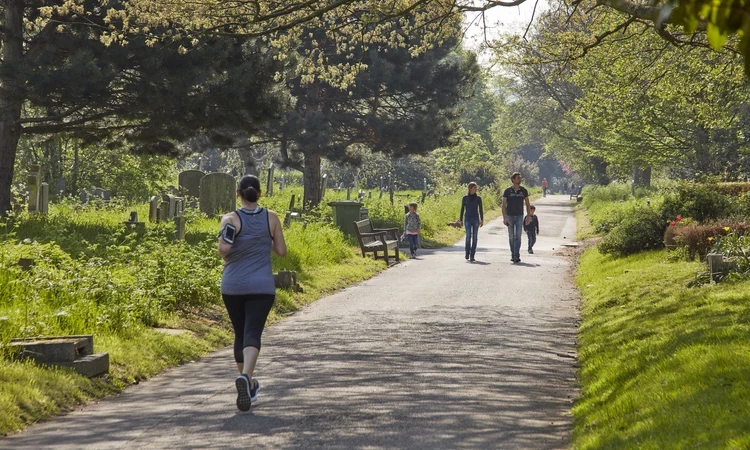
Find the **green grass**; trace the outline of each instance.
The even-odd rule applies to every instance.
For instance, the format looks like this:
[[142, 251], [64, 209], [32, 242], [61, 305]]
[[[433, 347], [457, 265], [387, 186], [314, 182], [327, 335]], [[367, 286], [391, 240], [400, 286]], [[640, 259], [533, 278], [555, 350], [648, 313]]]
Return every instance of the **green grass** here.
[[698, 263], [677, 262], [667, 263], [667, 251], [653, 251], [619, 259], [603, 256], [591, 248], [581, 258], [577, 281], [584, 298], [579, 340], [580, 376], [582, 395], [573, 409], [575, 422], [573, 447], [583, 449], [750, 448], [750, 303], [750, 282], [706, 286], [702, 288], [687, 288], [686, 284], [701, 269]]

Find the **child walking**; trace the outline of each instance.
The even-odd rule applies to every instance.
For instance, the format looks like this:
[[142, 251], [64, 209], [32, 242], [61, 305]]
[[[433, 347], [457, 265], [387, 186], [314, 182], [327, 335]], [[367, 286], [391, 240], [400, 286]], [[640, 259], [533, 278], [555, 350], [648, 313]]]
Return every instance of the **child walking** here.
[[417, 250], [419, 243], [419, 237], [422, 227], [421, 219], [419, 215], [416, 211], [418, 206], [417, 203], [413, 202], [409, 204], [409, 212], [405, 214], [404, 223], [404, 232], [409, 240], [410, 252], [412, 258], [416, 256]]
[[530, 205], [529, 209], [529, 213], [524, 219], [524, 228], [527, 234], [528, 242], [528, 253], [533, 255], [533, 247], [536, 241], [536, 237], [539, 232], [539, 223], [538, 218], [535, 214], [535, 209], [536, 209], [534, 205]]

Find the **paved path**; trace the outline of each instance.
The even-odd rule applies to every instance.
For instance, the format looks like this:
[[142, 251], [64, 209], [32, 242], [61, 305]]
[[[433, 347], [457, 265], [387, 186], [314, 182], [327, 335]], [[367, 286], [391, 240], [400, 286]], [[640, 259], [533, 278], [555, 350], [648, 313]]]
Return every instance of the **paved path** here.
[[250, 413], [240, 413], [235, 409], [234, 370], [230, 349], [224, 349], [194, 363], [183, 365], [127, 390], [119, 397], [93, 404], [49, 422], [32, 426], [25, 433], [0, 440], [0, 448], [27, 449], [80, 449], [327, 448], [481, 449], [494, 448], [542, 449], [567, 447], [571, 430], [570, 408], [577, 393], [575, 370], [577, 292], [572, 284], [570, 259], [557, 254], [561, 245], [575, 236], [575, 220], [566, 196], [551, 196], [537, 201], [541, 230], [534, 255], [527, 255], [522, 246], [522, 264], [511, 265], [506, 229], [499, 218], [481, 229], [476, 263], [465, 262], [462, 242], [451, 248], [420, 252], [419, 258], [394, 267], [372, 279], [317, 302], [267, 330], [257, 372], [265, 387]]

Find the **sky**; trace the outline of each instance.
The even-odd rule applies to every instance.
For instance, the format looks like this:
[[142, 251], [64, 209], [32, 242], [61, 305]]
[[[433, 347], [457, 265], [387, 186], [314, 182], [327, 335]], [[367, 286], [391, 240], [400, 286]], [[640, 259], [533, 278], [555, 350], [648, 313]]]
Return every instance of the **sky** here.
[[[491, 40], [506, 32], [511, 32], [522, 35], [531, 20], [534, 7], [535, 0], [528, 0], [518, 6], [508, 7], [495, 7], [485, 12], [485, 19], [487, 27], [487, 39]], [[464, 38], [464, 46], [476, 52], [484, 41], [484, 28], [481, 17], [476, 17], [477, 13], [466, 15], [465, 22], [468, 28]], [[549, 7], [546, 0], [539, 0], [535, 15], [535, 20], [541, 12]], [[479, 62], [484, 65], [488, 64], [488, 56], [487, 52], [480, 54]], [[481, 4], [481, 0], [475, 0], [475, 4]]]

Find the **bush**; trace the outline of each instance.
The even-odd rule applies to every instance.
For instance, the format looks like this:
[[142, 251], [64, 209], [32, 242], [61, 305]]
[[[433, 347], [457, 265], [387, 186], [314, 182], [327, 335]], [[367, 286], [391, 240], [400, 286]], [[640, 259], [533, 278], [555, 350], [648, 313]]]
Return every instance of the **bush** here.
[[629, 186], [624, 183], [612, 183], [606, 186], [600, 186], [592, 185], [586, 186], [582, 192], [584, 205], [587, 207], [596, 202], [612, 202], [625, 201], [631, 198], [631, 191]]
[[688, 182], [682, 182], [671, 188], [665, 197], [662, 208], [664, 220], [670, 220], [679, 215], [693, 218], [700, 223], [724, 217], [730, 209], [731, 203], [729, 198], [721, 193], [716, 184], [703, 184]]
[[610, 231], [599, 244], [600, 253], [624, 256], [644, 250], [663, 247], [663, 239], [666, 222], [662, 217], [660, 212], [650, 207], [635, 209]]
[[750, 182], [725, 182], [723, 183], [718, 183], [717, 187], [722, 194], [730, 196], [740, 196], [749, 192], [750, 192]]
[[693, 224], [685, 226], [669, 226], [665, 233], [665, 241], [673, 241], [676, 246], [683, 247], [687, 249], [689, 259], [694, 259], [697, 254], [702, 261], [708, 252], [719, 239], [724, 236], [731, 230], [735, 230], [740, 234], [750, 233], [750, 225], [743, 222], [725, 220], [703, 225]]
[[494, 186], [499, 189], [502, 183], [497, 170], [491, 163], [485, 162], [481, 162], [479, 163], [472, 163], [461, 167], [459, 174], [459, 183], [465, 185], [472, 181], [476, 182], [481, 186]]

